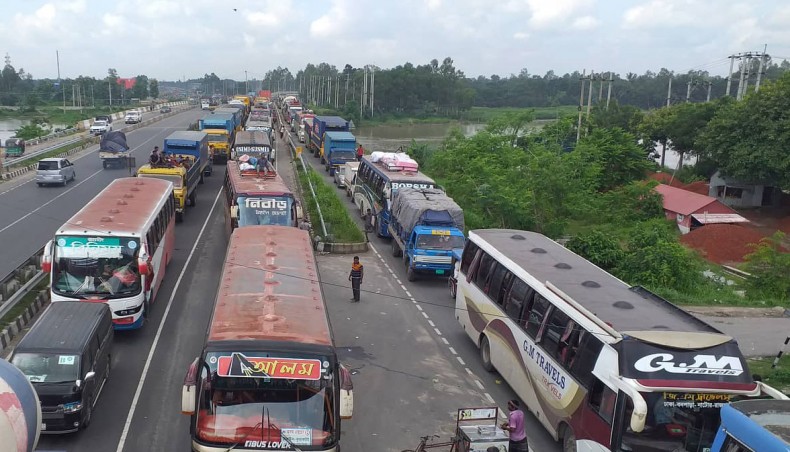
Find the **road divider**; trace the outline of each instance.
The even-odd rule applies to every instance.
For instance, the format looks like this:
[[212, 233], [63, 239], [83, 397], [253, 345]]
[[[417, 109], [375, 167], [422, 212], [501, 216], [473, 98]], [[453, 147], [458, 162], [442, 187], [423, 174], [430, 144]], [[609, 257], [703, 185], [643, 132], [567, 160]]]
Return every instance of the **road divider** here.
[[41, 270], [41, 263], [44, 247], [27, 259], [10, 273], [0, 280], [0, 326], [0, 345], [3, 351], [8, 347], [14, 337], [22, 331], [34, 317], [49, 301], [49, 295], [48, 284], [44, 284], [47, 274]]

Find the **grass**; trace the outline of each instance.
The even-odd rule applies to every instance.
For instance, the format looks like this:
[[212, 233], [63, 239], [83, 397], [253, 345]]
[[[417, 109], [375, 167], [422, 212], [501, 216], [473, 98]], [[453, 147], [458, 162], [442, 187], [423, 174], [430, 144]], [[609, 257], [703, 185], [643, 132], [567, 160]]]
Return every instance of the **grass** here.
[[29, 165], [42, 159], [52, 157], [62, 153], [84, 145], [88, 143], [95, 143], [97, 139], [90, 137], [77, 142], [64, 145], [43, 154], [40, 154], [20, 162], [8, 168], [8, 169], [24, 167]]
[[[338, 190], [326, 183], [322, 177], [309, 166], [306, 174], [301, 165], [297, 163], [297, 170], [308, 211], [313, 227], [313, 232], [320, 235], [324, 232], [321, 227], [316, 201], [321, 207], [321, 212], [327, 227], [328, 238], [324, 237], [328, 242], [343, 243], [356, 243], [365, 241], [364, 234], [350, 216], [338, 195]], [[317, 199], [313, 198], [308, 181], [312, 182], [315, 189]]]
[[783, 355], [775, 369], [771, 369], [774, 357], [757, 358], [748, 360], [749, 367], [752, 373], [760, 375], [765, 383], [785, 393], [790, 392], [790, 355]]
[[38, 295], [39, 291], [46, 289], [49, 285], [49, 278], [45, 278], [29, 292], [12, 308], [0, 319], [0, 331], [13, 322], [16, 318], [20, 316], [25, 309], [33, 303]]

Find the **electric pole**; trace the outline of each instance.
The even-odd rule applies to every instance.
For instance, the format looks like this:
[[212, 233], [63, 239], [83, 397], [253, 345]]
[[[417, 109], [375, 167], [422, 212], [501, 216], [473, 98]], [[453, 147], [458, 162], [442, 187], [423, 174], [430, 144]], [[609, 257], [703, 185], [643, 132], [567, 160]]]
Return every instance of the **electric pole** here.
[[736, 56], [732, 55], [728, 57], [731, 61], [730, 68], [727, 78], [727, 82], [725, 95], [730, 97], [731, 92], [732, 72], [733, 74], [734, 63]]
[[712, 82], [708, 81], [706, 83], [707, 87], [707, 91], [706, 102], [710, 102]]
[[666, 100], [666, 107], [669, 107], [671, 102], [671, 96], [672, 80], [672, 76], [670, 73], [669, 79], [667, 95]]
[[690, 102], [691, 91], [693, 82], [693, 77], [690, 77], [689, 81], [687, 83], [687, 88], [686, 103]]
[[746, 70], [746, 65], [744, 59], [751, 54], [744, 54], [741, 58], [741, 71], [740, 75], [738, 91], [737, 90], [736, 100], [742, 100], [743, 90], [744, 81]]
[[762, 74], [763, 76], [764, 67], [767, 57], [766, 50], [767, 52], [767, 44], [765, 44], [763, 52], [760, 56], [760, 62], [756, 81], [755, 86], [755, 92], [759, 91], [761, 80]]
[[598, 74], [598, 79], [600, 83], [599, 87], [598, 100], [598, 104], [602, 103], [603, 87], [604, 82], [603, 79], [603, 73], [599, 73], [601, 74]]
[[613, 72], [609, 71], [609, 79], [607, 97], [606, 105], [606, 109], [608, 110], [610, 102], [612, 89], [613, 79]]
[[578, 114], [577, 134], [576, 138], [577, 144], [580, 139], [580, 135], [583, 111], [584, 93], [584, 83], [585, 79], [586, 69], [585, 69], [580, 79], [580, 84], [581, 84], [579, 105], [578, 109], [579, 115]]

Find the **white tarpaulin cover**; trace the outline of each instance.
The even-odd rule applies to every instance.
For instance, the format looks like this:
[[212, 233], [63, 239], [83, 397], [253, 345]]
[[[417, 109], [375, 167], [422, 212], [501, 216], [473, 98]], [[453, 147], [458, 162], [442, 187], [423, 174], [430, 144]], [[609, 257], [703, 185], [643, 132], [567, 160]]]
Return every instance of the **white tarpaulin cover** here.
[[418, 224], [429, 226], [443, 226], [450, 227], [454, 226], [463, 231], [464, 227], [464, 217], [462, 209], [452, 199], [439, 189], [427, 189], [399, 188], [394, 194], [392, 208], [392, 214], [404, 230], [410, 231]]

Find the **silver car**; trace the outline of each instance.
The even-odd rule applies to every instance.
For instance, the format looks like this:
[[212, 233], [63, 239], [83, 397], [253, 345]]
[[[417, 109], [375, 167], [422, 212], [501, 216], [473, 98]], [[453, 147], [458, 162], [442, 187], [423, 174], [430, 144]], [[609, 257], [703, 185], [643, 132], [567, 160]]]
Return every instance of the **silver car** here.
[[67, 158], [47, 158], [39, 161], [36, 174], [36, 182], [39, 187], [45, 184], [59, 184], [64, 186], [70, 181], [75, 180], [76, 176], [74, 166]]

